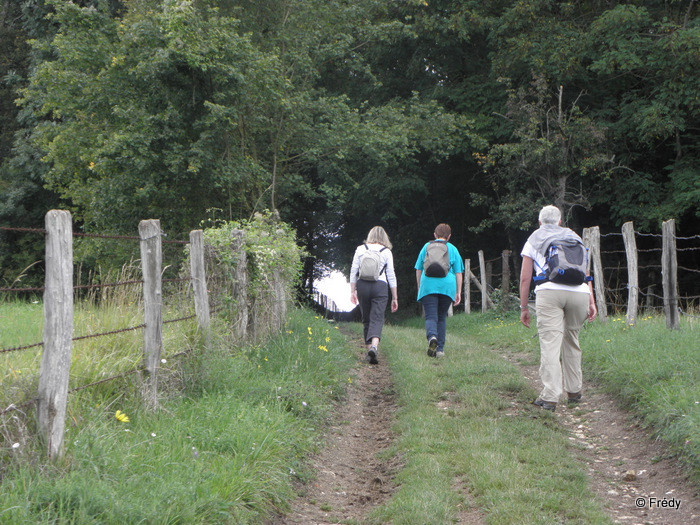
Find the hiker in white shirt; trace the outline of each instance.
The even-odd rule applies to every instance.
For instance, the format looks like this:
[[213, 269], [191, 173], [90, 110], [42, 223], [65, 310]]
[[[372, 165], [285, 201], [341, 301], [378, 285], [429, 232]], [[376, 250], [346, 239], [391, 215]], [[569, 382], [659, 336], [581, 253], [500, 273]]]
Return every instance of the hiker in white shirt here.
[[[391, 251], [392, 245], [386, 232], [381, 226], [375, 226], [370, 230], [365, 241], [356, 249], [353, 259], [350, 274], [351, 304], [359, 304], [362, 317], [364, 338], [368, 348], [366, 358], [370, 364], [378, 364], [378, 348], [381, 338], [385, 315], [386, 306], [391, 292], [391, 312], [397, 311], [398, 305], [397, 282], [394, 269], [393, 256]], [[365, 270], [370, 262], [376, 271], [371, 275]], [[367, 255], [367, 261], [362, 262]]]
[[[581, 349], [579, 343], [579, 332], [587, 317], [591, 322], [595, 319], [597, 312], [590, 280], [577, 284], [563, 284], [544, 279], [535, 286], [535, 306], [540, 347], [540, 365], [539, 374], [543, 388], [534, 404], [546, 410], [554, 411], [561, 396], [566, 390], [568, 403], [579, 403], [582, 397]], [[580, 237], [570, 229], [561, 226], [561, 211], [556, 206], [544, 206], [539, 214], [539, 229], [531, 234], [520, 253], [523, 258], [520, 279], [520, 298], [521, 322], [526, 327], [530, 327], [530, 313], [528, 307], [528, 297], [534, 271], [540, 275], [548, 271], [546, 253], [547, 249], [554, 240], [582, 243]]]

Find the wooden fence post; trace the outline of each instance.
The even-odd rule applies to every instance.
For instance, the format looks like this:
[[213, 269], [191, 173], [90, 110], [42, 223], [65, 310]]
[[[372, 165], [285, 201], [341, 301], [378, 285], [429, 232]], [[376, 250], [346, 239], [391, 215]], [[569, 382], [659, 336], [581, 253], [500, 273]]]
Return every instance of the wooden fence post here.
[[464, 292], [463, 291], [464, 299], [464, 305], [465, 313], [470, 314], [470, 276], [471, 272], [470, 263], [470, 259], [465, 259], [464, 263], [465, 271], [463, 280], [463, 284]]
[[[272, 284], [273, 288], [273, 302], [272, 307], [273, 313], [272, 324], [271, 328], [274, 330], [281, 330], [285, 323], [287, 312], [287, 289], [283, 278], [279, 269], [275, 269], [273, 275], [273, 280]], [[332, 302], [333, 301], [329, 301], [331, 304], [327, 305], [327, 309], [331, 307]]]
[[237, 309], [234, 329], [239, 335], [240, 340], [246, 339], [248, 333], [249, 323], [248, 288], [247, 257], [245, 249], [244, 232], [241, 230], [234, 230], [230, 233], [233, 239], [231, 246], [232, 251], [237, 263], [234, 273], [231, 293]]
[[638, 294], [639, 290], [638, 283], [638, 257], [633, 222], [630, 221], [623, 224], [622, 231], [626, 254], [628, 275], [628, 302], [627, 309], [626, 324], [632, 326], [636, 323], [638, 308]]
[[211, 339], [210, 326], [210, 312], [207, 285], [205, 266], [203, 230], [195, 230], [190, 232], [190, 257], [191, 275], [194, 293], [195, 309], [199, 325], [204, 334], [206, 347], [208, 347]]
[[605, 299], [604, 276], [600, 248], [600, 231], [598, 226], [583, 229], [583, 237], [584, 243], [589, 250], [589, 268], [593, 277], [593, 285], [599, 321], [606, 324], [608, 320], [607, 311], [607, 307]]
[[45, 270], [43, 348], [38, 389], [38, 400], [37, 407], [39, 428], [45, 438], [50, 459], [59, 458], [63, 452], [63, 447], [73, 331], [73, 267], [72, 222], [70, 211], [52, 210], [45, 215], [46, 240], [45, 257]]
[[509, 296], [510, 272], [509, 259], [511, 254], [511, 250], [503, 250], [502, 255], [502, 283], [501, 287], [502, 311], [508, 311], [509, 307]]
[[488, 292], [489, 289], [493, 289], [493, 262], [488, 260], [485, 264], [486, 288]]
[[662, 249], [662, 272], [664, 303], [664, 308], [667, 328], [672, 329], [679, 329], [679, 320], [677, 286], [677, 262], [675, 228], [675, 220], [672, 219], [667, 221], [663, 222], [662, 229], [663, 248]]
[[487, 284], [486, 271], [486, 267], [485, 263], [483, 250], [479, 250], [478, 253], [480, 270], [481, 280], [480, 287], [481, 285], [482, 305], [482, 312], [486, 312], [488, 307], [487, 306], [487, 301], [489, 300]]
[[161, 274], [162, 262], [162, 247], [160, 221], [156, 220], [143, 220], [139, 223], [140, 247], [142, 263], [145, 318], [144, 353], [144, 360], [145, 370], [150, 389], [150, 403], [153, 408], [157, 403], [157, 370], [162, 349], [162, 278]]

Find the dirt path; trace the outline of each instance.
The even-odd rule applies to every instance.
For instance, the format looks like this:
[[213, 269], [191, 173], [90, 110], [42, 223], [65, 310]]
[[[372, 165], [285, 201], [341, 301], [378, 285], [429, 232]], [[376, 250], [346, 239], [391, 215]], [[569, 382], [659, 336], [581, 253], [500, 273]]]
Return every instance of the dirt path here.
[[[555, 416], [570, 434], [569, 439], [579, 452], [579, 456], [587, 465], [592, 487], [605, 505], [608, 514], [618, 523], [629, 525], [700, 525], [700, 489], [682, 476], [680, 466], [670, 457], [661, 443], [650, 438], [649, 433], [640, 428], [625, 411], [621, 410], [612, 399], [584, 379], [584, 397], [579, 406], [569, 408], [564, 404], [557, 407]], [[525, 376], [537, 390], [541, 388], [538, 377], [538, 366], [521, 364], [532, 360], [530, 355], [503, 354], [503, 357], [518, 365]], [[663, 506], [681, 502], [678, 509]]]
[[312, 461], [317, 477], [307, 485], [298, 487], [303, 495], [295, 501], [289, 514], [269, 523], [277, 525], [301, 524], [306, 525], [325, 525], [344, 523], [363, 523], [369, 511], [386, 501], [391, 495], [393, 489], [392, 476], [401, 467], [398, 460], [381, 461], [377, 454], [389, 447], [392, 441], [391, 428], [396, 407], [390, 371], [380, 355], [380, 365], [370, 365], [364, 361], [365, 349], [361, 341], [355, 340], [359, 365], [355, 370], [353, 381], [349, 386], [346, 402], [338, 408], [326, 439], [327, 444]]
[[[677, 465], [667, 456], [662, 445], [650, 439], [608, 396], [585, 383], [584, 399], [578, 408], [558, 407], [554, 417], [569, 431], [571, 441], [581, 460], [587, 465], [592, 487], [603, 502], [608, 513], [615, 522], [626, 525], [700, 525], [700, 504], [697, 487], [683, 478]], [[355, 341], [359, 365], [345, 404], [339, 407], [327, 437], [327, 444], [313, 460], [316, 477], [310, 484], [298, 487], [301, 494], [286, 517], [270, 521], [270, 525], [327, 525], [345, 523], [363, 523], [370, 511], [390, 498], [393, 490], [392, 476], [401, 466], [397, 459], [381, 461], [377, 454], [391, 445], [391, 427], [395, 411], [394, 392], [389, 370], [381, 359], [379, 366], [371, 366], [363, 361], [364, 348], [360, 341]], [[531, 357], [504, 353], [504, 358], [519, 366], [525, 377], [538, 389], [537, 366], [522, 365]], [[479, 511], [459, 513], [457, 523], [476, 525], [482, 522]], [[679, 502], [680, 508], [665, 507]]]

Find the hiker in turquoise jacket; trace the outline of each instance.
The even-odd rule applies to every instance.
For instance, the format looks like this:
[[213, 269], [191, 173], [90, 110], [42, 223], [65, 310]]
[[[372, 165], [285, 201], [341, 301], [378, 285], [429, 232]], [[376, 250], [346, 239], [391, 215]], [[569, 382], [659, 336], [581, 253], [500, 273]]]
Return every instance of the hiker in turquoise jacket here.
[[[415, 265], [417, 285], [418, 289], [417, 300], [422, 304], [424, 311], [426, 335], [428, 342], [428, 357], [444, 357], [444, 349], [446, 338], [446, 321], [450, 306], [460, 304], [464, 267], [463, 260], [457, 248], [448, 242], [451, 236], [451, 228], [448, 224], [442, 223], [435, 228], [434, 234], [435, 240], [425, 244], [419, 254]], [[447, 250], [441, 272], [436, 262], [426, 269], [426, 262], [430, 262], [433, 256], [428, 252], [440, 248], [434, 243], [443, 243]], [[438, 267], [436, 271], [432, 269]]]

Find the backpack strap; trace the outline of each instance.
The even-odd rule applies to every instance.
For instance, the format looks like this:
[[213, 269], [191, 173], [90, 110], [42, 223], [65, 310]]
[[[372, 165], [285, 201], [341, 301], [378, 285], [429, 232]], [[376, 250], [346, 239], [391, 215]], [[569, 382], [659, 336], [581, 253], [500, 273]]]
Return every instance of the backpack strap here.
[[[388, 265], [388, 261], [387, 263], [386, 261], [382, 269], [379, 273], [379, 275], [382, 275], [385, 271]], [[388, 248], [386, 246], [385, 247], [384, 245], [379, 251], [379, 253], [380, 253]]]
[[[535, 285], [536, 286], [544, 283], [548, 281], [548, 277], [546, 272], [544, 268], [538, 264], [538, 263], [533, 257], [533, 262], [539, 271], [536, 274], [532, 279]], [[547, 258], [547, 254], [551, 245], [550, 243], [542, 254], [545, 258], [545, 261]]]

